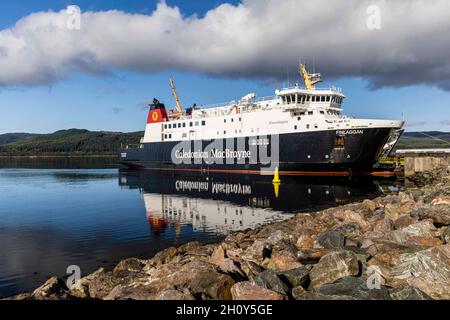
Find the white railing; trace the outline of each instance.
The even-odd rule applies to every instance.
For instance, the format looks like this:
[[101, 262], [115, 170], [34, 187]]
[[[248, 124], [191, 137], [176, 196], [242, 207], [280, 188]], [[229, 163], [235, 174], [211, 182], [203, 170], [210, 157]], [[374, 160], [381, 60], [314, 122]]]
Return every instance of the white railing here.
[[[334, 86], [326, 88], [315, 88], [311, 90], [318, 91], [333, 91], [337, 92], [342, 93], [342, 89]], [[311, 91], [305, 87], [293, 86], [289, 87], [288, 87], [277, 90], [280, 91], [297, 89]]]

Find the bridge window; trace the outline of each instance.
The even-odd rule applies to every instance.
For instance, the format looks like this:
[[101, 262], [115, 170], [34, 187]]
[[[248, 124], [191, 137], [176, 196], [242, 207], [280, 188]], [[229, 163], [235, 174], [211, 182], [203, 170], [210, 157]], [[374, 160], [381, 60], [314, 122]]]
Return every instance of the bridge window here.
[[286, 96], [286, 100], [289, 105], [291, 102], [291, 96]]
[[325, 102], [326, 100], [325, 101], [326, 97], [327, 96], [321, 96], [321, 102]]
[[199, 122], [197, 120], [195, 123], [195, 126], [199, 126]]
[[187, 127], [186, 126], [186, 123], [183, 123], [183, 128]]
[[178, 128], [181, 128], [181, 125], [183, 124], [179, 123], [178, 124]]
[[306, 101], [309, 102], [310, 100], [310, 96], [308, 96], [310, 95], [306, 96]]
[[202, 123], [202, 126], [204, 126], [206, 125], [206, 121], [202, 121], [201, 125]]
[[193, 127], [193, 122], [190, 122], [190, 127]]
[[329, 102], [331, 97], [329, 96], [325, 97], [327, 98], [326, 101]]

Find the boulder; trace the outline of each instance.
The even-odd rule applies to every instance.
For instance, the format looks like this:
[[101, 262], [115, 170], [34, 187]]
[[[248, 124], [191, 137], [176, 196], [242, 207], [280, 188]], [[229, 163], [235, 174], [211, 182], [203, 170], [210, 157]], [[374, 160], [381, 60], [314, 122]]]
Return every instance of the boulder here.
[[343, 233], [339, 231], [333, 230], [329, 230], [322, 233], [318, 236], [317, 241], [321, 247], [331, 249], [340, 249], [344, 247], [345, 243], [345, 237]]
[[331, 249], [321, 248], [317, 248], [315, 249], [308, 249], [300, 250], [297, 254], [298, 260], [303, 264], [312, 264], [316, 263], [324, 256], [329, 253], [334, 251]]
[[387, 287], [381, 285], [379, 289], [375, 288], [370, 289], [367, 283], [367, 278], [363, 277], [353, 277], [349, 276], [340, 279], [336, 282], [323, 285], [313, 292], [313, 296], [315, 299], [326, 300], [337, 300], [335, 299], [344, 300], [392, 300]]
[[377, 205], [374, 201], [367, 199], [363, 201], [361, 205], [362, 209], [369, 210], [367, 211], [373, 212], [377, 209]]
[[261, 266], [251, 261], [245, 261], [245, 260], [241, 262], [240, 266], [242, 270], [246, 274], [247, 278], [251, 280], [260, 273], [264, 271], [265, 269]]
[[241, 256], [246, 260], [252, 261], [258, 264], [261, 264], [263, 260], [270, 257], [272, 249], [272, 245], [260, 240], [255, 240], [253, 244], [246, 249]]
[[315, 289], [327, 283], [332, 283], [341, 278], [348, 276], [355, 276], [359, 274], [360, 270], [359, 262], [355, 253], [348, 251], [336, 251], [338, 252], [333, 252], [326, 255], [321, 258], [317, 265], [314, 266], [310, 273], [310, 280], [311, 278], [310, 288]]
[[298, 235], [296, 246], [299, 249], [311, 249], [314, 247], [314, 243], [317, 236], [317, 235], [313, 230], [306, 228], [302, 229], [301, 229]]
[[309, 274], [312, 268], [312, 266], [304, 266], [302, 267], [282, 272], [278, 274], [280, 278], [286, 279], [286, 283], [287, 281], [289, 283], [291, 287], [295, 287], [304, 285], [309, 279]]
[[211, 263], [218, 266], [222, 264], [223, 263], [226, 256], [225, 251], [222, 246], [219, 245], [214, 251], [209, 261]]
[[156, 266], [168, 263], [171, 260], [178, 254], [178, 249], [174, 247], [170, 247], [166, 249], [157, 253], [151, 261], [153, 265], [157, 265]]
[[231, 292], [233, 300], [282, 300], [284, 299], [284, 296], [276, 292], [255, 284], [246, 280], [245, 282], [241, 282], [237, 283], [231, 288]]
[[270, 260], [266, 268], [276, 271], [284, 271], [298, 268], [303, 265], [298, 261], [297, 254], [294, 250], [284, 249], [285, 250], [272, 252]]
[[401, 229], [393, 231], [388, 235], [388, 239], [400, 244], [409, 245], [418, 245], [431, 246], [440, 245], [441, 241], [439, 238], [439, 232], [433, 224], [431, 220], [422, 220]]
[[393, 300], [431, 300], [433, 299], [417, 288], [412, 286], [402, 286], [390, 289], [389, 288], [389, 293]]
[[442, 239], [446, 244], [450, 244], [450, 226], [448, 227], [444, 230], [444, 231], [442, 235]]
[[440, 195], [432, 200], [431, 203], [432, 206], [441, 205], [445, 205], [450, 206], [450, 195]]
[[102, 299], [106, 297], [115, 287], [121, 283], [121, 279], [114, 276], [113, 272], [109, 272], [101, 268], [96, 274], [96, 276], [91, 279], [89, 285], [89, 297], [96, 299]]
[[418, 214], [421, 219], [432, 219], [435, 224], [442, 225], [450, 225], [450, 205], [440, 204], [432, 206], [423, 206], [418, 209]]
[[243, 270], [232, 260], [228, 258], [225, 258], [219, 266], [220, 270], [230, 275], [235, 279], [239, 281], [247, 280], [248, 278]]
[[359, 227], [360, 229], [363, 233], [371, 230], [371, 226], [369, 222], [367, 221], [362, 213], [353, 211], [351, 210], [339, 210], [333, 214], [334, 218], [336, 218], [344, 224], [351, 222], [356, 223]]
[[390, 271], [387, 275], [387, 283], [393, 286], [406, 285], [414, 286], [419, 289], [434, 299], [450, 299], [450, 245], [447, 244], [412, 253], [403, 254], [398, 258], [398, 262]]
[[196, 300], [190, 291], [187, 289], [182, 290], [182, 291], [174, 289], [168, 289], [163, 291], [157, 296], [155, 300], [168, 300], [172, 301], [189, 300]]
[[293, 288], [291, 293], [292, 297], [296, 300], [306, 300], [310, 299], [311, 294], [307, 292], [303, 287], [304, 286], [298, 286]]
[[48, 280], [40, 287], [35, 290], [31, 295], [31, 299], [36, 300], [60, 300], [69, 298], [69, 293], [68, 295], [69, 290], [64, 282], [61, 278], [53, 277]]
[[407, 215], [405, 215], [400, 217], [394, 221], [393, 226], [396, 229], [401, 229], [407, 227], [412, 224], [417, 223], [418, 219]]
[[289, 290], [289, 289], [288, 285], [281, 280], [277, 273], [271, 270], [266, 270], [264, 271], [254, 278], [254, 282], [255, 284], [265, 288], [276, 292], [284, 296], [285, 297], [287, 297]]

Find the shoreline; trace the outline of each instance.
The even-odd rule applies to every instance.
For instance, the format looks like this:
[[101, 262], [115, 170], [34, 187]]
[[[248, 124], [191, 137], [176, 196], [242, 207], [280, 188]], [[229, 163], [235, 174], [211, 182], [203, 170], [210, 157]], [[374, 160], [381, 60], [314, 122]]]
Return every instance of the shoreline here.
[[409, 188], [395, 195], [388, 195], [308, 213], [298, 213], [292, 218], [253, 229], [231, 233], [222, 242], [203, 245], [195, 241], [176, 248], [171, 247], [159, 252], [152, 259], [140, 259], [132, 258], [120, 261], [111, 271], [101, 268], [80, 280], [78, 287], [70, 290], [61, 278], [53, 277], [32, 293], [21, 294], [7, 299], [20, 300], [46, 300], [91, 299], [120, 300], [126, 299], [147, 300], [206, 300], [210, 299], [227, 300], [283, 300], [290, 299], [303, 300], [406, 299], [450, 299], [450, 168], [443, 168], [412, 178], [420, 185], [421, 181], [428, 185]]

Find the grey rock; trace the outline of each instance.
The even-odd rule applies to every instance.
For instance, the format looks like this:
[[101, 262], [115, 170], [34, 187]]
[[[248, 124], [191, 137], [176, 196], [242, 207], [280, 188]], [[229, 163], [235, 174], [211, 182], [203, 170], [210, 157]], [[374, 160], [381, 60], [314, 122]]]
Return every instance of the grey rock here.
[[345, 243], [345, 237], [343, 233], [339, 231], [333, 230], [329, 230], [320, 234], [317, 240], [320, 245], [325, 248], [332, 249], [339, 249], [344, 247]]
[[282, 272], [279, 273], [280, 278], [285, 278], [293, 288], [294, 287], [300, 286], [304, 284], [309, 280], [309, 274], [312, 268], [312, 266], [305, 266], [299, 268], [286, 271]]
[[288, 295], [289, 288], [287, 284], [283, 282], [277, 274], [277, 273], [271, 270], [265, 270], [257, 276], [254, 279], [255, 284], [260, 286], [278, 293], [284, 296]]
[[332, 252], [322, 257], [318, 263], [313, 268], [310, 273], [310, 277], [311, 281], [310, 288], [314, 289], [328, 283], [332, 283], [341, 278], [348, 276], [357, 276], [360, 271], [360, 267], [357, 256], [355, 253], [348, 251], [335, 251], [337, 252]]
[[323, 285], [314, 292], [314, 297], [318, 299], [327, 299], [327, 297], [333, 300], [337, 297], [344, 300], [391, 300], [391, 296], [389, 294], [388, 288], [384, 286], [380, 286], [380, 289], [369, 289], [367, 285], [367, 279], [364, 277], [353, 277], [349, 276], [338, 280], [334, 283]]
[[389, 290], [389, 293], [393, 300], [431, 300], [433, 299], [419, 289], [415, 287], [411, 286], [401, 286]]

